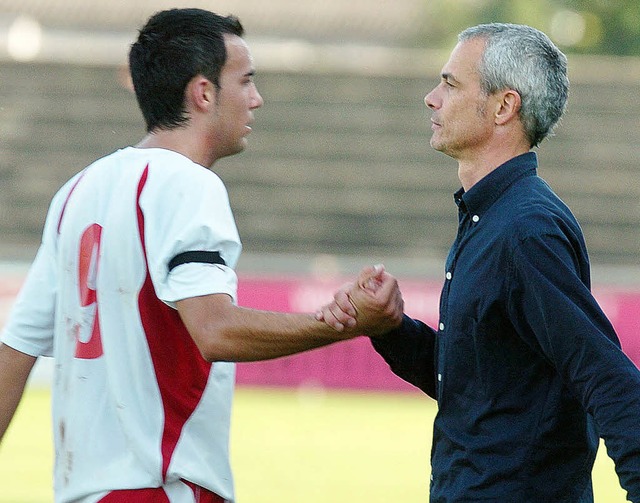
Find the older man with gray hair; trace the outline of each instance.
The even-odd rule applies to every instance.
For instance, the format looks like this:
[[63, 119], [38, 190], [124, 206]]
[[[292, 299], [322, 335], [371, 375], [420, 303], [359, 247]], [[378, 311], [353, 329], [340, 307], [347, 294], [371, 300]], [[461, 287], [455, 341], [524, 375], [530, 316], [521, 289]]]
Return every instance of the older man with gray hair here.
[[[405, 315], [400, 326], [381, 336], [371, 332], [373, 344], [395, 373], [439, 401], [433, 436], [431, 503], [493, 502], [508, 503], [593, 503], [591, 472], [601, 435], [631, 502], [640, 502], [640, 372], [624, 353], [612, 326], [590, 292], [590, 267], [582, 230], [569, 209], [537, 174], [537, 156], [532, 150], [551, 132], [565, 110], [569, 87], [566, 58], [542, 32], [522, 25], [491, 24], [465, 29], [442, 71], [440, 83], [424, 99], [433, 116], [431, 146], [457, 160], [461, 189], [454, 195], [458, 210], [458, 233], [447, 257], [437, 330]], [[317, 315], [335, 327], [362, 321], [390, 306], [401, 306], [379, 294], [392, 276], [382, 270], [375, 279], [358, 282], [346, 288]]]

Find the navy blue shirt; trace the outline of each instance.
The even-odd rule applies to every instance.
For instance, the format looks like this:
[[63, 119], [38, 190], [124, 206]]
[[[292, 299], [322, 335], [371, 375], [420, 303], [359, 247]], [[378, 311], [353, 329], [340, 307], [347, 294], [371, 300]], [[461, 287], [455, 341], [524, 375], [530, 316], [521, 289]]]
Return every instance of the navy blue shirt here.
[[640, 502], [640, 372], [622, 352], [613, 328], [590, 293], [590, 267], [581, 228], [568, 208], [537, 174], [537, 156], [531, 152], [517, 157], [497, 168], [466, 192], [460, 190], [454, 195], [459, 209], [458, 234], [446, 260], [446, 277], [441, 296], [439, 326], [436, 330], [406, 316], [400, 328], [381, 338], [373, 339], [374, 346], [398, 375], [438, 400], [438, 412], [434, 424], [432, 460], [431, 503], [474, 502], [527, 503], [593, 502], [591, 472], [598, 445], [598, 435], [603, 437], [622, 483], [634, 502]]

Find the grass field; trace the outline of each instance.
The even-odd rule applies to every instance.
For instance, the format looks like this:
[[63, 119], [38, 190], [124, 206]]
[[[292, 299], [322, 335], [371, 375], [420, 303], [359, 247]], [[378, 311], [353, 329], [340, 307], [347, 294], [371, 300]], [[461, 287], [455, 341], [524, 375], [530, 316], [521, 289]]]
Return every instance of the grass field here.
[[[427, 503], [428, 462], [431, 425], [436, 410], [432, 401], [418, 394], [391, 394], [324, 391], [315, 389], [299, 390], [273, 390], [240, 388], [236, 394], [232, 431], [232, 460], [236, 476], [238, 503]], [[49, 392], [41, 389], [29, 389], [0, 450], [0, 503], [49, 503], [53, 501], [50, 485], [52, 458], [51, 438], [49, 424]], [[594, 471], [595, 503], [623, 503], [626, 499], [602, 445]]]

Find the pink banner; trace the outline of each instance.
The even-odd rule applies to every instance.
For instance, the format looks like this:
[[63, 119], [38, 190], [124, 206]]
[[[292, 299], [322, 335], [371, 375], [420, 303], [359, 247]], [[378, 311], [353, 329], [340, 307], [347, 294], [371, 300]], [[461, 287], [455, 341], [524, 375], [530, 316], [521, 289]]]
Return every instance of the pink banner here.
[[[301, 354], [269, 361], [238, 364], [237, 384], [243, 385], [347, 388], [369, 390], [409, 391], [415, 388], [396, 377], [389, 369], [387, 365], [372, 348], [368, 339], [362, 337]], [[335, 290], [346, 281], [343, 277], [324, 281], [309, 276], [287, 277], [262, 277], [240, 276], [238, 296], [240, 306], [283, 312], [311, 312], [331, 299]], [[601, 306], [615, 327], [625, 352], [640, 368], [640, 289], [631, 290], [611, 287], [594, 288], [594, 293]], [[401, 280], [400, 284], [405, 302], [405, 309], [408, 314], [433, 326], [437, 325], [439, 297], [441, 283], [430, 281]], [[0, 327], [4, 325], [10, 308], [24, 279], [24, 271], [13, 270], [0, 273]]]
[[[363, 337], [301, 354], [265, 362], [238, 364], [238, 384], [254, 385], [329, 387], [399, 391], [407, 391], [416, 389], [395, 376], [384, 361], [372, 348], [368, 339]], [[332, 298], [334, 292], [346, 280], [321, 281], [310, 277], [274, 278], [262, 278], [242, 277], [239, 283], [239, 304], [246, 307], [289, 312], [312, 312]], [[617, 331], [624, 350], [635, 363], [640, 367], [640, 292], [613, 288], [595, 288], [594, 294]], [[400, 284], [405, 302], [405, 313], [432, 326], [437, 325], [441, 282], [400, 280]]]
[[[254, 385], [318, 387], [386, 390], [393, 391], [407, 391], [416, 389], [393, 374], [384, 361], [373, 349], [368, 339], [361, 337], [297, 355], [264, 362], [238, 364], [237, 384]], [[259, 278], [241, 277], [239, 281], [238, 302], [240, 306], [284, 312], [314, 312], [316, 308], [330, 301], [333, 294], [346, 280], [321, 281], [310, 277], [272, 278]], [[437, 324], [439, 291], [440, 285], [435, 283], [403, 281], [401, 285], [407, 313], [431, 324]]]

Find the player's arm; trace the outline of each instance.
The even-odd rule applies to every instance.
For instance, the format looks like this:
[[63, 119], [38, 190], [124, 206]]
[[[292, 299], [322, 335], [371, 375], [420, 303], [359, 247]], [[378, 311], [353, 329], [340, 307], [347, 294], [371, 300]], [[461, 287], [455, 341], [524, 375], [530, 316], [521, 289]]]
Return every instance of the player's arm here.
[[45, 227], [45, 237], [13, 306], [8, 320], [3, 329], [0, 345], [0, 440], [5, 433], [21, 399], [29, 375], [37, 359], [37, 355], [48, 355], [52, 354], [55, 301], [55, 289], [51, 287], [55, 282], [53, 260], [46, 245], [46, 229], [50, 229], [50, 212]]
[[231, 297], [225, 294], [214, 294], [184, 299], [176, 303], [177, 309], [187, 329], [194, 340], [204, 358], [209, 361], [252, 361], [275, 358], [318, 347], [354, 337], [355, 333], [339, 332], [305, 314], [289, 314], [255, 310], [239, 307], [233, 304]]
[[36, 361], [36, 357], [31, 356], [16, 350], [5, 344], [0, 343], [0, 441], [1, 441], [14, 415], [23, 394], [26, 383], [30, 373]]
[[[209, 361], [252, 361], [280, 357], [323, 346], [334, 342], [349, 339], [368, 330], [390, 329], [399, 324], [402, 316], [402, 309], [394, 311], [372, 309], [356, 328], [347, 326], [342, 327], [338, 330], [319, 320], [313, 314], [293, 314], [256, 310], [239, 307], [233, 304], [231, 297], [225, 294], [213, 294], [179, 300], [176, 304], [179, 314], [205, 359]], [[390, 281], [380, 295], [388, 296], [390, 290], [397, 290], [397, 283]]]

